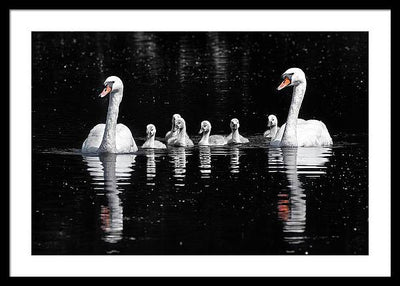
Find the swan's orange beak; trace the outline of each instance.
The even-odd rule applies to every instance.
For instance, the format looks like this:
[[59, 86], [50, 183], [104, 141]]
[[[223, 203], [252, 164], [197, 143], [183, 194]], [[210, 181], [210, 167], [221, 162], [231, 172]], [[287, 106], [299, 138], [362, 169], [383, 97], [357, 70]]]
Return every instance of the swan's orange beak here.
[[112, 89], [108, 84], [103, 90], [99, 96], [102, 97], [103, 97], [110, 93]]
[[282, 82], [278, 87], [277, 90], [280, 90], [284, 88], [290, 84], [291, 82], [289, 78], [287, 77], [285, 77], [285, 78]]

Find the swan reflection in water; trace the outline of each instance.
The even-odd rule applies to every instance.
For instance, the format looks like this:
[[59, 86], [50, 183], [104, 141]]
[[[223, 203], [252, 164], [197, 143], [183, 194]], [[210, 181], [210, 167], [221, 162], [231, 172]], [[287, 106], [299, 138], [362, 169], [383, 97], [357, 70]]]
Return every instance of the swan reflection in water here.
[[239, 148], [235, 146], [231, 146], [229, 151], [230, 155], [230, 172], [234, 174], [236, 174], [240, 172], [239, 168], [240, 166], [240, 152]]
[[155, 154], [154, 149], [150, 148], [148, 149], [144, 149], [147, 160], [146, 165], [146, 176], [147, 180], [146, 185], [153, 186], [155, 185], [154, 178], [155, 180], [156, 174], [156, 165]]
[[183, 147], [173, 147], [172, 149], [171, 147], [169, 154], [172, 159], [171, 163], [172, 163], [174, 168], [173, 175], [175, 179], [174, 185], [178, 187], [182, 187], [185, 186], [186, 168], [187, 159], [186, 158], [186, 149]]
[[123, 206], [118, 194], [122, 191], [121, 186], [130, 184], [129, 182], [134, 165], [136, 155], [128, 154], [114, 154], [109, 153], [93, 156], [83, 156], [83, 160], [87, 163], [88, 169], [93, 181], [91, 185], [96, 185], [95, 190], [99, 190], [98, 194], [105, 194], [107, 198], [107, 204], [101, 206], [100, 221], [101, 219], [101, 228], [103, 231], [103, 240], [109, 243], [116, 243], [121, 240], [123, 228]]
[[[329, 147], [307, 147], [291, 148], [287, 147], [283, 148], [276, 147], [272, 147], [268, 149], [269, 172], [279, 172], [283, 171], [286, 175], [288, 182], [288, 189], [281, 191], [278, 195], [278, 218], [282, 221], [283, 225], [284, 239], [289, 245], [293, 246], [300, 245], [305, 242], [306, 238], [305, 232], [306, 228], [306, 194], [301, 181], [301, 177], [319, 177], [327, 172], [325, 164], [329, 162], [329, 158], [332, 154], [332, 149]], [[293, 252], [293, 249], [287, 252]]]
[[200, 163], [199, 167], [202, 180], [203, 179], [209, 179], [211, 176], [211, 150], [209, 146], [200, 146], [199, 149], [199, 155]]

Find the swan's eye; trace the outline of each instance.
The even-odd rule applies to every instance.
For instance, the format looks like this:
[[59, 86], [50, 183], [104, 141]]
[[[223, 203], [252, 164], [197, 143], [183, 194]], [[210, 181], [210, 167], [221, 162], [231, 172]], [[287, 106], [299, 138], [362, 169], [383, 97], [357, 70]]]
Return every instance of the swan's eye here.
[[105, 88], [110, 87], [108, 88], [112, 89], [114, 82], [115, 81], [108, 81], [110, 82], [105, 82], [104, 86], [105, 84]]
[[290, 80], [291, 80], [294, 73], [286, 73], [288, 74], [283, 74], [282, 77], [282, 79], [287, 78]]

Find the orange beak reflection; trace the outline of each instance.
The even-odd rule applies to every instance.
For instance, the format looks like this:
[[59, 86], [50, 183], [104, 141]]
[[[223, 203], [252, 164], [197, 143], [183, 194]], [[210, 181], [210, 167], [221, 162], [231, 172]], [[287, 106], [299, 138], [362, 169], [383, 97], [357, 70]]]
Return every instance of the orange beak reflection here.
[[99, 96], [102, 97], [106, 96], [107, 94], [111, 92], [112, 89], [108, 84], [104, 89]]
[[278, 87], [277, 90], [280, 90], [284, 88], [290, 84], [291, 82], [289, 78], [287, 77], [285, 77], [285, 78], [282, 82]]

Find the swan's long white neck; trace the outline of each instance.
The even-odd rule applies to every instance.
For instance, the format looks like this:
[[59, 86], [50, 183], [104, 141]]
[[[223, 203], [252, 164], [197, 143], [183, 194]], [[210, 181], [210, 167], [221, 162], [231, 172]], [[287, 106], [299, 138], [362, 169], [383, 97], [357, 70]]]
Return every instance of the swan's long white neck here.
[[119, 110], [119, 106], [122, 99], [123, 90], [122, 89], [109, 95], [110, 96], [108, 109], [105, 129], [102, 141], [99, 148], [99, 152], [116, 153], [116, 129]]
[[235, 142], [240, 142], [240, 135], [238, 129], [234, 130], [232, 130], [232, 140]]
[[176, 138], [177, 143], [183, 146], [187, 145], [186, 144], [186, 128], [184, 125], [181, 130], [178, 131], [177, 140]]
[[305, 81], [293, 87], [292, 99], [287, 119], [286, 124], [285, 130], [281, 142], [280, 146], [297, 146], [297, 121], [299, 113], [300, 108], [303, 100], [306, 88], [306, 81]]
[[174, 133], [175, 121], [176, 120], [171, 120], [173, 121], [170, 123], [172, 123], [171, 127], [171, 131], [170, 129], [171, 133]]
[[155, 140], [155, 135], [152, 135], [150, 138], [149, 136], [145, 143], [147, 145], [149, 146], [147, 147], [154, 148], [155, 144], [154, 146]]
[[199, 143], [200, 144], [207, 144], [209, 143], [210, 131], [209, 129], [208, 131], [204, 131], [202, 137], [202, 138]]
[[271, 127], [270, 130], [270, 134], [271, 138], [274, 138], [278, 130], [278, 126], [276, 125], [275, 125]]

